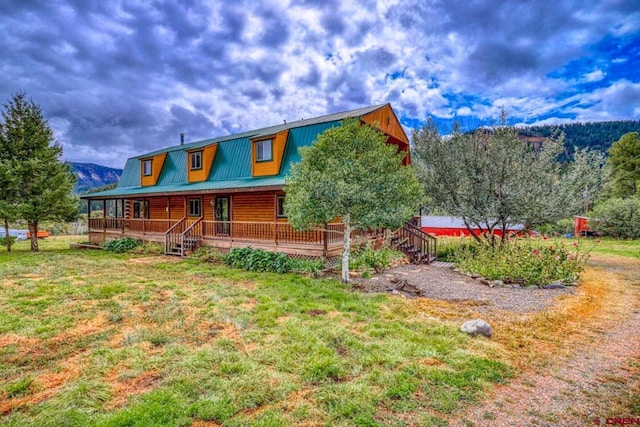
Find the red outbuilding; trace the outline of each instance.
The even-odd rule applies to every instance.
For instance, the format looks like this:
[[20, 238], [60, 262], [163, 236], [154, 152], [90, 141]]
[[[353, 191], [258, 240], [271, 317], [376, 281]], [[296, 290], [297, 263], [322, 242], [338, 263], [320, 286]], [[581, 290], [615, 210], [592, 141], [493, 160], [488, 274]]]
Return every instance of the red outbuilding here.
[[589, 235], [590, 231], [588, 222], [590, 218], [582, 216], [574, 216], [574, 235], [577, 237], [585, 237]]
[[[471, 234], [461, 218], [457, 217], [443, 216], [421, 216], [421, 229], [425, 232], [437, 236], [453, 236], [457, 237], [464, 236], [470, 236]], [[507, 231], [510, 233], [521, 233], [525, 228], [523, 224], [513, 224], [508, 227]], [[494, 230], [494, 234], [498, 236], [502, 235], [502, 230]], [[483, 232], [479, 229], [474, 229], [479, 234]]]

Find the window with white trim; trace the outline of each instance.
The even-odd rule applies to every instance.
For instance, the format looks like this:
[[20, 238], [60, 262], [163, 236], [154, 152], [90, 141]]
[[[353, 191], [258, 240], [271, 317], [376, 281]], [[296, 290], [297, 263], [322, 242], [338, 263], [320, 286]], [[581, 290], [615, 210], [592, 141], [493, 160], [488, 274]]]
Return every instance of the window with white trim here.
[[190, 170], [198, 170], [202, 169], [202, 151], [197, 151], [195, 152], [191, 152], [190, 155]]
[[256, 161], [258, 162], [267, 161], [271, 161], [273, 157], [272, 152], [272, 142], [271, 138], [266, 140], [258, 141], [256, 143]]
[[142, 164], [143, 176], [148, 176], [152, 175], [152, 159], [144, 159], [146, 160], [142, 160]]

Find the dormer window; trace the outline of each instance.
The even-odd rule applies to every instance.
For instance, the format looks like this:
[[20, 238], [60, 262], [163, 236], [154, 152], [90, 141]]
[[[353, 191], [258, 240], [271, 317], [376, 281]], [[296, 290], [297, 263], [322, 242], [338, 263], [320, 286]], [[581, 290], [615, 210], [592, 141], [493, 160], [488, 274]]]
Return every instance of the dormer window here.
[[143, 176], [151, 176], [152, 174], [152, 159], [144, 159], [146, 160], [142, 160], [142, 168]]
[[190, 170], [198, 170], [202, 169], [202, 151], [197, 151], [195, 152], [191, 152], [190, 155]]
[[256, 141], [256, 162], [270, 161], [273, 159], [272, 146], [272, 142], [271, 138], [266, 140]]

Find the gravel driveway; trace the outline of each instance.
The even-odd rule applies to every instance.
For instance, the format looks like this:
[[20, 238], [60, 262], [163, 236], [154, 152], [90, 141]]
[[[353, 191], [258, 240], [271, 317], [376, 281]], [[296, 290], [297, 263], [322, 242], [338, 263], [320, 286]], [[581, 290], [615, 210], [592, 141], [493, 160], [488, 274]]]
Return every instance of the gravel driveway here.
[[[497, 310], [506, 310], [519, 313], [525, 313], [539, 311], [553, 304], [555, 299], [561, 295], [571, 294], [575, 292], [575, 287], [568, 287], [560, 289], [541, 289], [536, 287], [514, 288], [489, 287], [467, 276], [453, 271], [448, 266], [420, 265], [407, 264], [395, 267], [367, 279], [361, 278], [353, 278], [353, 284], [356, 289], [365, 292], [386, 292], [399, 293], [409, 297], [420, 297], [459, 302], [473, 302], [475, 311], [488, 313]], [[407, 284], [398, 291], [393, 292], [403, 280], [407, 280]]]

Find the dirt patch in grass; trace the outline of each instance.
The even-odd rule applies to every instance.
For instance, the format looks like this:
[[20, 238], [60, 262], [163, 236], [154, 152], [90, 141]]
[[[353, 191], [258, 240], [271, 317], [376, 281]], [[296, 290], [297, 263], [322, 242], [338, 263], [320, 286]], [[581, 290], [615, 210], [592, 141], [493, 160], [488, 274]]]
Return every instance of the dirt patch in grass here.
[[107, 409], [115, 409], [124, 406], [132, 396], [139, 395], [148, 391], [152, 390], [163, 377], [158, 370], [150, 370], [132, 378], [121, 380], [119, 378], [122, 371], [118, 368], [108, 373], [105, 380], [110, 386], [113, 397], [108, 403]]

